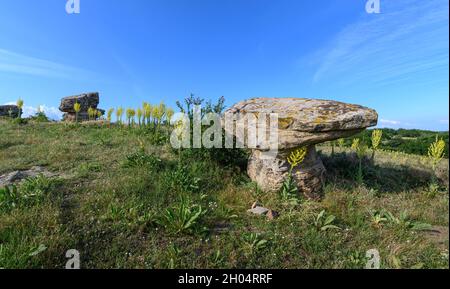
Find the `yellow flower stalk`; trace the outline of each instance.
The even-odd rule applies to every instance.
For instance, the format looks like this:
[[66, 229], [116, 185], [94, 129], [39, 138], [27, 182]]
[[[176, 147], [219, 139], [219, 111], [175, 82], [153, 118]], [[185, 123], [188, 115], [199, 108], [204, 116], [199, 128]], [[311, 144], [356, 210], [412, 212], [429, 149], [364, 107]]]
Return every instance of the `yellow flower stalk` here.
[[148, 103], [144, 103], [144, 118], [146, 119], [147, 125], [150, 125], [152, 114], [152, 106]]
[[140, 127], [141, 125], [141, 120], [143, 113], [142, 109], [140, 108], [139, 107], [136, 111], [137, 117], [138, 119], [138, 123]]
[[128, 108], [126, 111], [126, 115], [128, 122], [128, 126], [132, 126], [130, 125], [134, 124], [135, 110], [131, 108]]
[[355, 139], [354, 138], [351, 148], [356, 152], [359, 162], [359, 164], [357, 173], [356, 177], [359, 184], [362, 184], [363, 182], [362, 160], [366, 154], [368, 147], [365, 145], [361, 144], [361, 142], [359, 138]]
[[78, 115], [81, 109], [81, 107], [80, 103], [76, 102], [74, 104], [74, 108], [73, 106], [76, 116], [76, 122], [78, 122]]
[[287, 160], [291, 167], [290, 171], [292, 172], [292, 170], [299, 166], [304, 161], [308, 151], [306, 147], [301, 147], [291, 152], [291, 153], [287, 158]]
[[19, 98], [16, 103], [16, 104], [19, 109], [19, 118], [21, 118], [22, 114], [22, 110], [24, 103], [24, 101], [23, 100]]
[[122, 124], [122, 117], [124, 109], [121, 107], [119, 107], [116, 111], [116, 118], [118, 123], [121, 124]]
[[170, 108], [168, 108], [166, 112], [167, 123], [170, 125], [170, 122], [171, 120], [174, 115], [174, 110]]
[[108, 123], [111, 123], [112, 115], [114, 111], [114, 109], [112, 108], [110, 108], [107, 113], [107, 119]]
[[372, 160], [374, 160], [376, 151], [378, 150], [379, 146], [381, 143], [381, 141], [383, 133], [381, 130], [374, 130], [372, 133], [371, 142], [372, 140]]
[[444, 151], [446, 146], [444, 140], [440, 139], [436, 136], [436, 141], [431, 144], [428, 150], [428, 156], [432, 163], [433, 169], [434, 170], [435, 170], [439, 162], [443, 159], [445, 155]]

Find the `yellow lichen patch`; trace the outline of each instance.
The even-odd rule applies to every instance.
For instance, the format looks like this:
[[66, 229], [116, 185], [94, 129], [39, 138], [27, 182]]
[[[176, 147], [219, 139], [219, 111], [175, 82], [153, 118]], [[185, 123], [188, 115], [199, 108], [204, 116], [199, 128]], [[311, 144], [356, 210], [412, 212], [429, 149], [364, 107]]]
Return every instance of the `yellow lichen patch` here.
[[314, 121], [315, 124], [322, 124], [327, 122], [328, 118], [325, 116], [319, 116], [321, 117], [317, 117]]
[[287, 129], [292, 125], [293, 121], [293, 119], [289, 117], [287, 118], [280, 118], [278, 121], [278, 125], [279, 129]]

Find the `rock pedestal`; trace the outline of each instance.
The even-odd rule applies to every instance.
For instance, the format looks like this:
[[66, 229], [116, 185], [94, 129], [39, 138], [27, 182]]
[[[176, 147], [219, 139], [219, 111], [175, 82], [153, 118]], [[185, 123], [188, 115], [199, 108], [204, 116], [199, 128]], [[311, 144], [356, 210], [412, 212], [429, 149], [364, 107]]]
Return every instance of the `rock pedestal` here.
[[[253, 150], [250, 158], [248, 164], [247, 172], [251, 179], [257, 183], [262, 190], [272, 192], [276, 192], [280, 190], [284, 181], [289, 175], [290, 166], [287, 159], [292, 150], [284, 150], [279, 152], [276, 158], [265, 158], [261, 156], [264, 152], [257, 150]], [[320, 193], [325, 179], [324, 179], [326, 170], [321, 160], [317, 155], [316, 150], [314, 146], [310, 146], [304, 161], [300, 166], [293, 169], [292, 175], [300, 192], [306, 197], [310, 199], [318, 199], [321, 197]]]
[[74, 109], [75, 102], [80, 104], [80, 111], [78, 114], [78, 121], [84, 121], [89, 120], [88, 109], [91, 108], [101, 112], [102, 115], [104, 115], [105, 111], [101, 109], [97, 109], [100, 100], [98, 92], [89, 93], [73, 96], [66, 97], [62, 99], [59, 109], [60, 111], [64, 112], [63, 120], [68, 121], [76, 121], [76, 113]]
[[[275, 192], [280, 190], [284, 181], [288, 177], [290, 168], [287, 158], [293, 150], [302, 147], [307, 147], [307, 154], [304, 160], [298, 167], [294, 168], [292, 174], [299, 190], [306, 198], [315, 199], [320, 199], [326, 170], [316, 152], [315, 145], [321, 143], [351, 136], [360, 132], [369, 127], [377, 125], [378, 115], [374, 110], [362, 106], [333, 101], [323, 100], [291, 98], [256, 98], [238, 103], [224, 113], [231, 114], [237, 119], [245, 115], [251, 114], [259, 118], [263, 115], [277, 114], [278, 123], [278, 151], [277, 155], [271, 158], [265, 157], [265, 149], [251, 147], [252, 153], [248, 165], [248, 174], [263, 190]], [[233, 132], [226, 128], [227, 133], [236, 135], [235, 128], [242, 127], [242, 123], [234, 125]], [[248, 123], [244, 123], [245, 130], [247, 130]]]

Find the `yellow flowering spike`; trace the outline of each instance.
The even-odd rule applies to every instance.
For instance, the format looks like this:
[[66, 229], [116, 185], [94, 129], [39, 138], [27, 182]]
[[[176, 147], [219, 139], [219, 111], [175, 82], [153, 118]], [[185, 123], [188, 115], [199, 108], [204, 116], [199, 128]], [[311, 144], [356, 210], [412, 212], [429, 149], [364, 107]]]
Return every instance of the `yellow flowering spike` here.
[[23, 100], [19, 98], [17, 101], [17, 103], [16, 103], [18, 108], [21, 109], [23, 108], [24, 102]]
[[372, 133], [372, 139], [371, 137], [372, 144], [372, 148], [375, 150], [377, 150], [381, 142], [382, 137], [383, 133], [381, 130], [374, 130]]
[[444, 152], [446, 145], [444, 141], [445, 140], [439, 139], [436, 136], [436, 141], [431, 144], [428, 150], [428, 156], [432, 162], [434, 170], [437, 165], [443, 158], [445, 154], [444, 153]]
[[170, 125], [170, 122], [174, 114], [174, 110], [170, 108], [168, 108], [166, 112], [167, 123], [168, 122]]
[[353, 139], [352, 145], [351, 148], [356, 151], [358, 151], [360, 144], [360, 140], [358, 137], [357, 139]]
[[299, 148], [291, 152], [287, 159], [288, 162], [291, 166], [291, 170], [299, 166], [304, 160], [307, 154], [307, 148], [305, 147], [301, 147], [303, 148]]
[[110, 122], [111, 122], [113, 111], [114, 113], [114, 109], [112, 108], [110, 108], [107, 113], [107, 121]]
[[81, 107], [80, 103], [76, 102], [74, 105], [74, 110], [76, 113], [80, 112], [81, 108]]

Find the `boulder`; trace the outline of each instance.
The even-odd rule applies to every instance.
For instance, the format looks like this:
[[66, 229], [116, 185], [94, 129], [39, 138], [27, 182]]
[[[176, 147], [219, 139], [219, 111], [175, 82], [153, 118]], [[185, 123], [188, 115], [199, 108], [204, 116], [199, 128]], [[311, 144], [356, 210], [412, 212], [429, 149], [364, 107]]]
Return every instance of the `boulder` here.
[[80, 103], [80, 111], [78, 114], [78, 121], [85, 121], [89, 120], [88, 109], [91, 108], [101, 112], [102, 116], [105, 114], [105, 110], [99, 109], [97, 107], [100, 101], [98, 92], [94, 92], [92, 93], [88, 93], [75, 96], [71, 96], [63, 98], [59, 107], [60, 111], [64, 112], [63, 119], [64, 121], [68, 121], [72, 122], [76, 121], [76, 114], [74, 108], [74, 103]]
[[93, 108], [96, 109], [99, 103], [99, 93], [97, 92], [92, 92], [94, 93], [89, 93], [73, 96], [66, 97], [61, 100], [60, 108], [59, 106], [60, 111], [67, 113], [75, 113], [74, 106], [75, 103], [79, 103], [81, 107], [80, 113], [81, 112], [87, 112], [89, 108]]
[[19, 111], [20, 113], [19, 107], [15, 105], [0, 105], [0, 117], [10, 117], [17, 118], [19, 115]]
[[21, 182], [22, 180], [30, 178], [34, 178], [40, 175], [42, 175], [49, 178], [58, 176], [58, 175], [49, 171], [44, 168], [39, 166], [35, 166], [28, 170], [16, 171], [11, 172], [3, 175], [0, 175], [0, 188], [6, 186]]
[[[248, 174], [264, 191], [279, 191], [284, 181], [289, 176], [290, 166], [286, 159], [293, 150], [302, 147], [307, 147], [307, 153], [303, 162], [292, 171], [292, 175], [301, 193], [308, 198], [318, 200], [321, 196], [325, 172], [325, 167], [316, 152], [315, 145], [320, 143], [348, 137], [358, 133], [369, 127], [375, 126], [378, 121], [378, 115], [376, 111], [362, 106], [334, 101], [326, 100], [291, 98], [255, 98], [238, 103], [225, 112], [225, 117], [232, 115], [234, 125], [230, 128], [225, 126], [226, 133], [238, 136], [236, 132], [240, 130], [245, 132], [245, 136], [248, 136], [248, 121], [236, 121], [244, 116], [251, 115], [255, 116], [258, 121], [265, 115], [267, 119], [270, 114], [278, 115], [278, 124], [276, 145], [278, 145], [276, 156], [268, 157], [265, 152], [271, 148], [260, 143], [255, 147], [250, 147], [247, 137], [240, 140], [244, 146], [253, 149], [248, 165]], [[265, 130], [267, 139], [270, 132], [270, 125]]]

